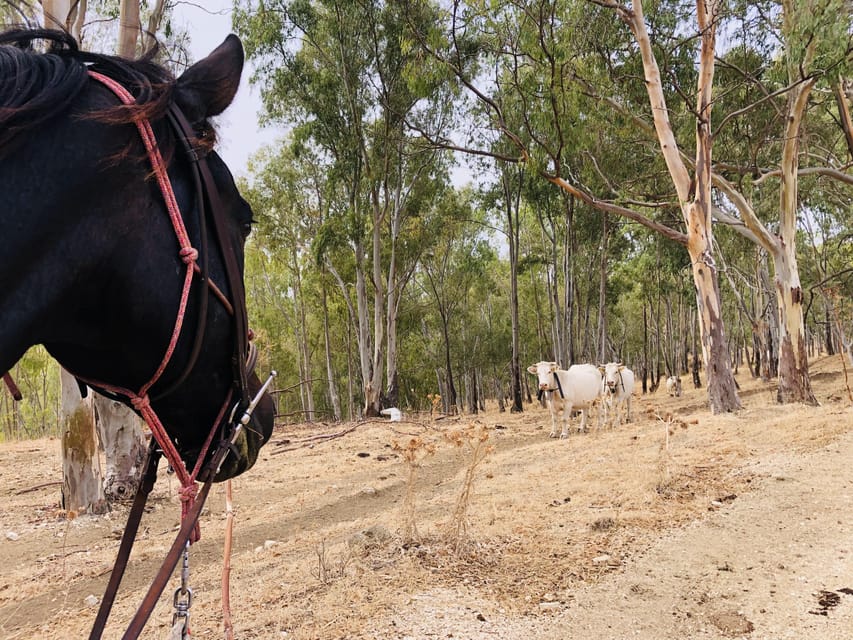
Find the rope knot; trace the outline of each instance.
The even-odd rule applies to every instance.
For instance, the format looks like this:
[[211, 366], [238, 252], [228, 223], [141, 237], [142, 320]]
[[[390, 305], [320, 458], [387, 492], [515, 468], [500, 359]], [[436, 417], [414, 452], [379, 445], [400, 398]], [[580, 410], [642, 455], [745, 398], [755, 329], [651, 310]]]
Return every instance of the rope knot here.
[[185, 264], [190, 264], [194, 262], [198, 259], [198, 252], [194, 247], [188, 246], [189, 247], [182, 248], [179, 253], [182, 259]]
[[193, 482], [181, 487], [178, 491], [179, 497], [182, 503], [191, 503], [195, 500], [197, 493], [197, 483]]
[[144, 396], [137, 396], [131, 398], [131, 403], [134, 408], [140, 412], [142, 412], [146, 409], [150, 407], [150, 399], [147, 394]]
[[[194, 506], [197, 495], [197, 483], [191, 480], [188, 484], [182, 485], [178, 492], [179, 497], [182, 505], [182, 515], [181, 517], [182, 523]], [[192, 545], [200, 539], [200, 523], [196, 521], [190, 534], [189, 541]]]

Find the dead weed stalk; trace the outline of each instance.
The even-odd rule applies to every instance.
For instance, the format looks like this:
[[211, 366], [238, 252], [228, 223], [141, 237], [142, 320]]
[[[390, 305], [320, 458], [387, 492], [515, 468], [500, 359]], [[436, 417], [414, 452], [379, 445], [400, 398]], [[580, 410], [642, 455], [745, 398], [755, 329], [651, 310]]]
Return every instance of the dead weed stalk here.
[[467, 538], [468, 528], [468, 520], [467, 516], [477, 469], [494, 449], [493, 445], [489, 444], [490, 434], [488, 428], [483, 424], [473, 423], [463, 429], [446, 433], [445, 438], [455, 446], [463, 449], [468, 454], [468, 461], [461, 487], [452, 516], [446, 527], [446, 539], [454, 548], [458, 552]]
[[415, 501], [418, 472], [425, 458], [434, 454], [436, 450], [435, 443], [425, 440], [420, 437], [413, 437], [405, 444], [401, 444], [395, 440], [392, 444], [393, 450], [401, 455], [406, 464], [407, 469], [406, 488], [402, 506], [401, 521], [401, 537], [404, 545], [418, 542], [420, 538], [417, 528], [416, 517]]
[[317, 565], [315, 575], [322, 584], [326, 585], [330, 584], [333, 580], [341, 578], [345, 575], [347, 567], [352, 557], [349, 551], [342, 554], [336, 559], [331, 557], [326, 546], [325, 539], [322, 539], [315, 549], [317, 557]]
[[664, 426], [664, 437], [661, 443], [659, 457], [657, 463], [657, 481], [654, 488], [657, 494], [665, 498], [670, 498], [675, 496], [677, 489], [674, 485], [674, 473], [672, 469], [672, 457], [670, 451], [670, 439], [675, 433], [675, 428], [687, 429], [688, 424], [683, 420], [675, 417], [672, 412], [667, 412], [662, 416], [654, 411], [653, 416]]

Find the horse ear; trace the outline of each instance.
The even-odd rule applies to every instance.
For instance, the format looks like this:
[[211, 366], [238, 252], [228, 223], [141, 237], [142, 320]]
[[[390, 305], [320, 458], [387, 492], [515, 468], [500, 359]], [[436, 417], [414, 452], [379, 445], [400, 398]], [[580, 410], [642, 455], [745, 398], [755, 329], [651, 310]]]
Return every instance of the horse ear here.
[[176, 100], [191, 123], [197, 123], [209, 117], [219, 115], [231, 104], [238, 89], [244, 61], [243, 45], [236, 35], [230, 34], [212, 53], [187, 69], [178, 79]]

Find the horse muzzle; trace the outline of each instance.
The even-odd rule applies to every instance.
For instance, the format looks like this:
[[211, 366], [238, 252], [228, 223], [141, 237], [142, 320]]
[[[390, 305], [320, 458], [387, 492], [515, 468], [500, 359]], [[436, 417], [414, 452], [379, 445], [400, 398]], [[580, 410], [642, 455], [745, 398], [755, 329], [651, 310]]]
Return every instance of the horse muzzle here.
[[235, 430], [230, 449], [214, 476], [214, 482], [220, 482], [237, 476], [250, 469], [256, 461], [260, 450], [272, 435], [276, 410], [273, 397], [266, 391], [276, 375], [274, 371], [262, 386], [255, 373], [250, 376], [249, 387], [254, 396], [242, 416], [235, 416]]

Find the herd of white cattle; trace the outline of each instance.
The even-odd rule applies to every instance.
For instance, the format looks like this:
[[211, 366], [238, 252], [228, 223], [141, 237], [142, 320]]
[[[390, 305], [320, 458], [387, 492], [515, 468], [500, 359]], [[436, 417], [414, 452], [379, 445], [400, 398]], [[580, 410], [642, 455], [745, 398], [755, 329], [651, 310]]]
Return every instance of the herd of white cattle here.
[[[561, 422], [560, 438], [567, 438], [572, 414], [580, 411], [581, 421], [578, 431], [587, 431], [588, 415], [598, 408], [598, 427], [615, 427], [632, 420], [632, 397], [635, 381], [634, 373], [622, 363], [613, 362], [600, 366], [589, 364], [577, 364], [562, 370], [556, 362], [541, 361], [528, 367], [528, 372], [538, 377], [539, 395], [543, 397], [550, 412], [552, 425], [550, 437], [558, 437], [557, 420]], [[667, 393], [672, 396], [680, 397], [682, 390], [680, 378], [672, 376], [666, 380]]]

